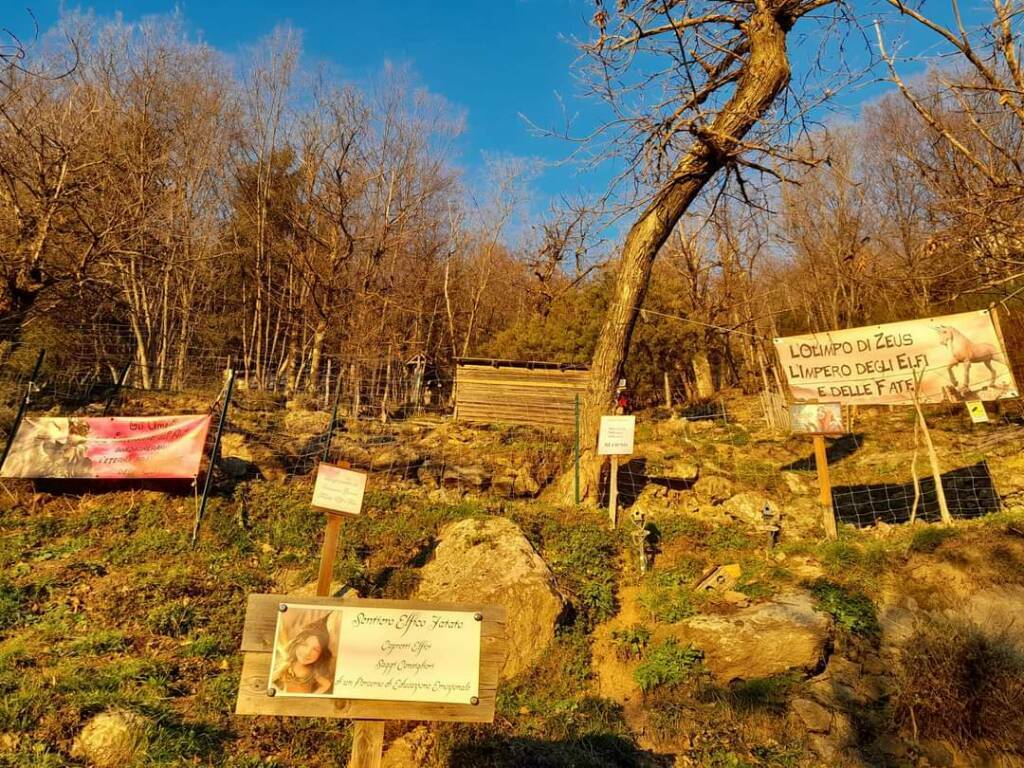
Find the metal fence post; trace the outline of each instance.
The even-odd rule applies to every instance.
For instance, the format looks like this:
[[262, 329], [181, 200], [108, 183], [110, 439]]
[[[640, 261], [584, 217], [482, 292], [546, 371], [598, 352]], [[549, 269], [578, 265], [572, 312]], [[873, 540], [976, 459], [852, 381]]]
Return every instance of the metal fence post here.
[[328, 459], [333, 437], [333, 432], [336, 425], [339, 402], [341, 394], [340, 374], [337, 382], [336, 380], [336, 391], [324, 449], [321, 461], [326, 462]]
[[222, 433], [232, 395], [235, 373], [232, 368], [226, 386], [226, 391], [219, 418], [213, 446], [211, 451], [209, 465], [205, 479], [201, 502], [197, 512], [192, 535], [192, 546], [194, 547], [197, 541], [201, 520], [204, 513], [212, 483], [213, 472], [218, 457]]
[[45, 349], [40, 349], [34, 368], [28, 383], [26, 391], [21, 401], [17, 414], [6, 443], [0, 463], [0, 471], [7, 458], [14, 439], [17, 433], [34, 390], [35, 381], [38, 375], [45, 357]]
[[578, 392], [575, 396], [574, 407], [574, 497], [577, 507], [580, 503], [580, 398]]

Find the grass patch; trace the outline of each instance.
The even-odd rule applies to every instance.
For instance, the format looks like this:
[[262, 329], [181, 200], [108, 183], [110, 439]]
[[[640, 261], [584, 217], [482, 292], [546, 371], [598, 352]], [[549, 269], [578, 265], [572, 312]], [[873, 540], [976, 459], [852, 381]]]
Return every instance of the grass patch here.
[[865, 637], [876, 637], [880, 633], [880, 629], [874, 604], [863, 592], [853, 590], [824, 578], [818, 578], [810, 586], [810, 591], [815, 600], [817, 609], [831, 615], [838, 626], [849, 633]]
[[910, 552], [925, 553], [932, 553], [947, 541], [958, 537], [959, 532], [950, 527], [944, 527], [929, 525], [914, 532], [908, 548]]
[[642, 691], [646, 693], [660, 686], [680, 684], [690, 678], [701, 666], [702, 652], [691, 645], [683, 645], [673, 638], [668, 638], [645, 653], [643, 660], [639, 663], [634, 671], [634, 678]]

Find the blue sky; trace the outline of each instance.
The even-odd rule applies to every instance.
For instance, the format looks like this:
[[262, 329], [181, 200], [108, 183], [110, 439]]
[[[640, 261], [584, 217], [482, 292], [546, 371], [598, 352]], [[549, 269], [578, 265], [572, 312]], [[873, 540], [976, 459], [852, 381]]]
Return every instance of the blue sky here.
[[[571, 38], [587, 38], [593, 0], [418, 0], [308, 2], [196, 0], [175, 3], [164, 0], [92, 0], [79, 6], [104, 18], [120, 13], [126, 21], [179, 10], [193, 35], [232, 55], [271, 32], [277, 24], [288, 23], [302, 33], [307, 64], [328, 61], [347, 79], [359, 81], [380, 70], [386, 61], [411, 65], [423, 84], [467, 112], [467, 130], [461, 141], [460, 163], [471, 177], [480, 170], [485, 153], [540, 157], [553, 162], [565, 157], [571, 149], [563, 142], [533, 136], [519, 115], [524, 114], [540, 125], [560, 125], [563, 119], [558, 94], [564, 99], [568, 112], [581, 114], [583, 124], [603, 114], [597, 105], [581, 101], [570, 68], [577, 55]], [[569, 167], [551, 167], [534, 183], [540, 198], [572, 195], [580, 188], [599, 193], [608, 173], [582, 176]], [[24, 9], [27, 3], [45, 30], [57, 20], [62, 4], [53, 0], [0, 0], [0, 20], [22, 34], [30, 32], [30, 21]], [[930, 39], [912, 27], [892, 23], [887, 36], [905, 36], [909, 53], [935, 52]], [[861, 101], [877, 97], [888, 86], [876, 83], [846, 94], [839, 100], [847, 116], [855, 116]], [[854, 4], [865, 22], [879, 12], [878, 0], [859, 1]], [[975, 6], [965, 5], [965, 12], [971, 17]], [[800, 49], [793, 52], [799, 69]]]

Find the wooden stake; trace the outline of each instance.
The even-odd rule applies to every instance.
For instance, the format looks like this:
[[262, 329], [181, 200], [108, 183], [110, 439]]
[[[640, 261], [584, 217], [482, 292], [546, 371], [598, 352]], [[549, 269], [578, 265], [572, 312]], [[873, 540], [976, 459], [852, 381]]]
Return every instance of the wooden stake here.
[[609, 493], [609, 510], [610, 524], [613, 531], [616, 527], [617, 521], [617, 500], [618, 490], [617, 486], [618, 464], [618, 455], [611, 455], [611, 463]]
[[823, 521], [827, 536], [834, 540], [838, 538], [838, 529], [834, 511], [825, 440], [823, 435], [813, 435], [815, 459], [820, 491], [820, 500], [823, 507]]
[[670, 410], [672, 409], [672, 396], [669, 373], [667, 371], [663, 371], [663, 379], [665, 403], [666, 408]]
[[941, 472], [936, 451], [919, 401], [915, 395], [914, 403], [917, 413], [932, 471], [942, 522], [947, 525], [952, 525], [952, 520], [941, 479]]
[[[354, 728], [352, 752], [348, 768], [380, 768], [383, 751], [384, 720], [353, 720]], [[333, 565], [336, 556], [341, 520], [340, 515], [328, 514], [319, 570], [316, 596], [329, 596], [332, 579]]]
[[348, 768], [380, 768], [382, 762], [384, 729], [384, 720], [355, 720], [351, 759]]
[[328, 514], [319, 570], [316, 596], [329, 596], [333, 572], [333, 564], [336, 556], [341, 520], [340, 515]]

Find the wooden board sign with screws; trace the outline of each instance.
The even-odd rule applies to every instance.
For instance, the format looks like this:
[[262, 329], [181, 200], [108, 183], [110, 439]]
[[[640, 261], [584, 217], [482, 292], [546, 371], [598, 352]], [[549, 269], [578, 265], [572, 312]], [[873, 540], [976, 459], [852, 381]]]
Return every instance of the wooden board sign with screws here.
[[506, 655], [505, 608], [484, 604], [453, 604], [411, 600], [371, 600], [265, 594], [249, 595], [242, 642], [244, 657], [236, 714], [372, 719], [493, 722], [498, 677]]

